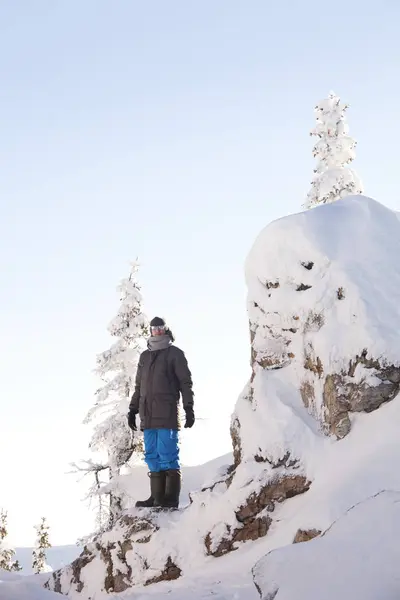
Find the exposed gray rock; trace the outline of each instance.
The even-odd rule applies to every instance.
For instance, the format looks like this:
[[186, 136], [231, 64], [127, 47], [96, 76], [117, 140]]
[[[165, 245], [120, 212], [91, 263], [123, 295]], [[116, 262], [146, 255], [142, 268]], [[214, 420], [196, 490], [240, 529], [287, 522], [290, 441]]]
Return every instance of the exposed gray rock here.
[[[347, 372], [327, 375], [324, 382], [323, 397], [325, 412], [324, 419], [328, 432], [334, 434], [340, 439], [344, 437], [349, 433], [351, 426], [349, 412], [371, 412], [377, 409], [383, 404], [393, 399], [400, 392], [400, 367], [392, 365], [381, 364], [379, 360], [367, 357], [367, 350], [365, 350], [351, 362]], [[367, 381], [367, 376], [355, 381], [356, 371], [359, 365], [370, 372], [379, 383], [372, 385]]]
[[[149, 542], [153, 534], [158, 530], [158, 526], [149, 518], [125, 515], [114, 524], [120, 534], [120, 540], [110, 542], [107, 538], [107, 533], [101, 534], [91, 543], [85, 546], [80, 556], [75, 559], [69, 566], [53, 572], [44, 587], [59, 593], [68, 594], [71, 588], [81, 594], [84, 584], [82, 574], [87, 565], [95, 560], [101, 560], [104, 565], [102, 571], [104, 580], [98, 582], [98, 588], [106, 592], [113, 593], [123, 592], [134, 584], [132, 569], [127, 559], [127, 553], [133, 550], [134, 544], [145, 544]], [[171, 579], [171, 571], [166, 566], [159, 576], [161, 581], [163, 577]], [[68, 586], [62, 585], [63, 577], [70, 580]], [[146, 568], [145, 559], [142, 566]]]
[[310, 529], [306, 530], [298, 529], [293, 540], [293, 543], [300, 543], [309, 541], [320, 535], [321, 535], [321, 530], [315, 529]]
[[217, 557], [221, 556], [236, 549], [238, 542], [253, 541], [266, 535], [272, 522], [271, 515], [263, 512], [273, 513], [276, 503], [280, 503], [287, 499], [304, 493], [309, 489], [310, 483], [303, 475], [289, 474], [284, 472], [275, 477], [258, 491], [251, 494], [235, 513], [237, 524], [236, 528], [228, 527], [226, 534], [217, 544], [213, 546], [211, 532], [206, 535], [205, 542], [207, 554]]

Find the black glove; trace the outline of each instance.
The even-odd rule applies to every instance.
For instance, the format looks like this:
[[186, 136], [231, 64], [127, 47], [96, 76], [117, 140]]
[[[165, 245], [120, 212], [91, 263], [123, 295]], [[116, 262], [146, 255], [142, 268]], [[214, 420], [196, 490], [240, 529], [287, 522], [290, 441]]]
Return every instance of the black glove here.
[[137, 431], [136, 420], [136, 414], [134, 411], [130, 410], [128, 414], [128, 425], [132, 431]]
[[184, 427], [186, 428], [190, 428], [194, 425], [195, 421], [195, 417], [193, 409], [188, 409], [184, 412], [186, 412], [186, 419]]

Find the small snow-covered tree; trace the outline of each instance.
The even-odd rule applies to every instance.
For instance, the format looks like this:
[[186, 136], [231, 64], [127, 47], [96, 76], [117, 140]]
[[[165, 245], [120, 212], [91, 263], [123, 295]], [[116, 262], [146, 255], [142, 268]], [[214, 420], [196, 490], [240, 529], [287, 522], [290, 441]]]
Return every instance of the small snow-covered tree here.
[[317, 165], [314, 171], [315, 175], [306, 201], [303, 206], [308, 209], [319, 204], [329, 203], [352, 194], [358, 194], [363, 192], [363, 186], [355, 171], [347, 167], [355, 158], [356, 141], [348, 135], [348, 127], [345, 115], [348, 105], [341, 103], [340, 98], [331, 92], [327, 99], [321, 101], [315, 107], [317, 125], [309, 134], [318, 138], [313, 149], [313, 155], [317, 160]]
[[[98, 506], [97, 522], [100, 530], [113, 525], [123, 506], [123, 493], [118, 487], [118, 476], [122, 467], [128, 463], [134, 453], [140, 455], [143, 450], [143, 438], [141, 432], [135, 432], [134, 437], [128, 426], [127, 417], [130, 399], [134, 390], [136, 372], [140, 355], [144, 348], [149, 331], [148, 320], [142, 310], [142, 297], [137, 279], [138, 263], [134, 262], [131, 266], [131, 271], [128, 278], [122, 280], [118, 288], [121, 303], [118, 311], [108, 327], [108, 331], [116, 340], [109, 349], [98, 355], [96, 373], [104, 383], [96, 392], [96, 401], [83, 422], [95, 424], [91, 441], [89, 447], [93, 452], [105, 455], [105, 459], [101, 462], [86, 461], [84, 466], [74, 465], [78, 470], [94, 474], [95, 482], [89, 493], [92, 498], [97, 496]], [[100, 472], [108, 472], [108, 482], [102, 482], [99, 477]], [[107, 509], [101, 496], [104, 492], [108, 495], [109, 503]]]
[[23, 569], [20, 566], [18, 561], [14, 561], [12, 560], [15, 554], [15, 550], [8, 544], [6, 539], [8, 535], [7, 520], [7, 512], [1, 509], [0, 516], [0, 569], [8, 571], [19, 571]]
[[38, 574], [49, 570], [49, 568], [46, 564], [46, 549], [51, 547], [49, 540], [49, 527], [44, 517], [42, 517], [40, 524], [35, 527], [37, 534], [37, 538], [35, 547], [32, 553], [32, 567], [35, 574]]

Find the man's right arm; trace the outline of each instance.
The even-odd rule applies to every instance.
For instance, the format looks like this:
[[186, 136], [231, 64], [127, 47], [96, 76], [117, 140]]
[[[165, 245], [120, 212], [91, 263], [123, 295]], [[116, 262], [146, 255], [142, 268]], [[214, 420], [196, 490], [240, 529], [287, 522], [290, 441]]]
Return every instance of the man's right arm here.
[[139, 361], [136, 373], [135, 384], [135, 389], [131, 399], [129, 407], [129, 411], [135, 414], [139, 412], [140, 389], [141, 383], [142, 360], [142, 356], [141, 354]]

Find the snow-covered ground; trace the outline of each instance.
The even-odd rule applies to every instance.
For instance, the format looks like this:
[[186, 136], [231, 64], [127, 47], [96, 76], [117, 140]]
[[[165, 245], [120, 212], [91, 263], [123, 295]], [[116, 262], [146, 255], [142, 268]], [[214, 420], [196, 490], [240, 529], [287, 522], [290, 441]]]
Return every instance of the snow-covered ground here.
[[[400, 396], [373, 413], [357, 415], [353, 420], [352, 433], [339, 443], [327, 439], [315, 463], [315, 478], [309, 492], [285, 502], [275, 511], [273, 528], [264, 539], [244, 544], [236, 551], [222, 558], [199, 558], [198, 564], [176, 581], [162, 583], [147, 587], [138, 586], [130, 591], [113, 596], [97, 593], [94, 600], [115, 598], [119, 600], [160, 600], [167, 597], [173, 600], [257, 600], [259, 595], [253, 582], [252, 569], [257, 564], [256, 573], [261, 582], [273, 580], [281, 587], [277, 600], [309, 600], [315, 597], [336, 600], [339, 595], [344, 600], [388, 600], [400, 596], [400, 573], [397, 569], [399, 550], [392, 551], [396, 545], [400, 526], [400, 472], [397, 466], [400, 461], [400, 445], [398, 441], [398, 424], [400, 420]], [[215, 468], [224, 465], [228, 456], [206, 465], [190, 468], [186, 481], [193, 487], [215, 474]], [[315, 528], [324, 531], [337, 523], [323, 538], [302, 544], [291, 545], [297, 529]], [[386, 585], [371, 584], [369, 595], [365, 595], [365, 581], [362, 576], [363, 570], [370, 570], [370, 580], [384, 574]], [[323, 580], [315, 576], [320, 566], [326, 576], [337, 580], [331, 595], [321, 596], [330, 586], [323, 588]], [[295, 581], [304, 589], [304, 595], [296, 595]], [[137, 472], [139, 481], [146, 474]], [[398, 596], [390, 595], [390, 590], [395, 591]], [[352, 510], [353, 506], [359, 507], [357, 512]], [[376, 502], [369, 501], [377, 495]], [[267, 574], [263, 578], [264, 566]], [[269, 556], [273, 559], [270, 565]], [[272, 554], [264, 558], [272, 550]]]
[[[400, 445], [398, 441], [398, 424], [400, 420], [400, 397], [373, 413], [358, 415], [354, 420], [351, 434], [339, 442], [327, 442], [323, 452], [319, 455], [313, 483], [308, 493], [283, 503], [275, 513], [273, 528], [266, 538], [244, 544], [240, 549], [225, 557], [200, 561], [198, 565], [175, 582], [162, 583], [148, 587], [136, 587], [131, 591], [113, 597], [122, 600], [160, 600], [167, 597], [173, 600], [257, 600], [259, 596], [253, 583], [251, 570], [258, 561], [256, 572], [261, 583], [275, 582], [280, 590], [276, 600], [308, 600], [332, 589], [332, 596], [323, 596], [325, 600], [336, 600], [339, 595], [344, 600], [389, 600], [400, 596], [400, 581], [398, 540], [400, 532]], [[61, 596], [45, 591], [31, 580], [35, 578], [1, 572], [0, 577], [0, 600], [49, 600]], [[298, 528], [328, 529], [337, 520], [337, 525], [323, 538], [292, 546], [291, 542]], [[199, 467], [199, 482], [207, 478], [207, 468], [211, 477], [218, 464], [223, 465], [228, 457], [223, 457], [218, 461]], [[194, 466], [186, 480], [193, 487], [196, 483]], [[103, 600], [113, 598], [105, 594], [97, 594], [94, 600]], [[139, 480], [147, 475], [138, 472]], [[384, 490], [389, 490], [390, 494], [378, 494]], [[376, 502], [368, 501], [377, 494]], [[321, 572], [328, 578], [316, 577]], [[271, 550], [275, 550], [267, 558], [263, 558]], [[350, 508], [359, 505], [356, 512]], [[53, 550], [62, 553], [62, 548]]]
[[[189, 493], [195, 491], [212, 483], [214, 477], [220, 472], [224, 472], [233, 461], [232, 454], [229, 453], [199, 465], [193, 466], [184, 466], [182, 470], [182, 490], [180, 500], [180, 506], [183, 507], [189, 504]], [[143, 467], [135, 467], [129, 475], [124, 475], [119, 478], [118, 485], [132, 500], [132, 506], [137, 499], [146, 499], [149, 495], [149, 486], [148, 469], [144, 465]]]
[[278, 600], [307, 600], [323, 598], [325, 600], [349, 599], [356, 600], [395, 600], [400, 595], [400, 546], [398, 542], [400, 535], [400, 492], [386, 491], [365, 500], [351, 509], [332, 524], [325, 534], [306, 543], [292, 545], [273, 551], [259, 562], [254, 569], [254, 578], [264, 597]]
[[[349, 581], [348, 596], [345, 592], [346, 588], [331, 587], [345, 600], [391, 600], [389, 590], [393, 588], [400, 596], [400, 579], [389, 565], [391, 555], [397, 570], [398, 550], [391, 554], [392, 542], [398, 539], [400, 522], [400, 470], [396, 467], [400, 462], [400, 445], [398, 441], [398, 424], [400, 420], [400, 396], [373, 413], [358, 415], [354, 418], [351, 434], [339, 442], [327, 440], [323, 450], [317, 458], [314, 482], [307, 493], [287, 501], [275, 511], [273, 528], [265, 538], [244, 544], [236, 551], [222, 558], [203, 559], [180, 579], [147, 587], [138, 587], [119, 595], [96, 594], [95, 600], [115, 599], [122, 600], [160, 600], [167, 597], [173, 600], [255, 600], [259, 598], [252, 576], [252, 568], [257, 564], [257, 576], [263, 581], [270, 579], [266, 576], [262, 580], [264, 569], [281, 587], [277, 600], [307, 600], [321, 596], [322, 579], [313, 577], [321, 564], [325, 566], [323, 572], [334, 578], [339, 572], [343, 585]], [[185, 479], [191, 489], [215, 473], [215, 469], [225, 464], [229, 455], [205, 465], [190, 468]], [[292, 546], [293, 538], [298, 528], [328, 529], [336, 521], [339, 526], [330, 543], [330, 532], [323, 539]], [[375, 576], [380, 572], [386, 574], [386, 587], [378, 588], [388, 592], [381, 595], [364, 595], [364, 580], [356, 575], [363, 566]], [[3, 583], [0, 592], [0, 600], [46, 600], [52, 598], [47, 591], [36, 590], [37, 596], [31, 595], [31, 588], [11, 586], [14, 596], [3, 595], [10, 585]], [[292, 595], [296, 589], [291, 583], [292, 572], [294, 581], [310, 593], [303, 596]], [[137, 470], [137, 479], [143, 483], [143, 491], [147, 491], [146, 473]], [[360, 505], [360, 514], [353, 513], [352, 506]], [[337, 600], [337, 595], [323, 596], [325, 600]], [[265, 557], [272, 549], [271, 562]], [[368, 502], [377, 494], [377, 502]], [[379, 493], [385, 490], [392, 491], [387, 495]], [[337, 559], [340, 555], [340, 573]], [[341, 548], [345, 549], [345, 554], [341, 556]], [[310, 587], [315, 579], [315, 588]], [[316, 563], [313, 569], [308, 565]], [[21, 595], [15, 595], [18, 588]]]
[[35, 581], [31, 581], [29, 577], [24, 577], [23, 575], [7, 572], [0, 569], [0, 600], [56, 600], [56, 599], [60, 600], [60, 596], [54, 592], [50, 592], [42, 588], [40, 584], [42, 578], [38, 577]]
[[[317, 565], [323, 562], [322, 546], [314, 541], [301, 544], [291, 545], [297, 529], [313, 528], [325, 531], [336, 521], [345, 519], [335, 534], [334, 542], [326, 548], [326, 560], [331, 562], [331, 575], [336, 573], [335, 558], [343, 547], [346, 559], [340, 561], [340, 576], [344, 582], [339, 594], [322, 597], [321, 580], [313, 589], [310, 582], [317, 567], [310, 571], [293, 568], [294, 582], [301, 576], [306, 590], [315, 590], [315, 595], [296, 596], [293, 585], [288, 586], [288, 595], [278, 595], [276, 600], [311, 600], [315, 598], [351, 600], [391, 600], [390, 594], [364, 596], [364, 583], [357, 587], [357, 576], [363, 564], [357, 557], [370, 557], [364, 563], [366, 570], [371, 562], [374, 576], [381, 570], [387, 577], [384, 590], [394, 589], [400, 598], [400, 572], [397, 568], [400, 550], [390, 556], [391, 548], [397, 543], [400, 526], [400, 449], [398, 427], [400, 420], [400, 396], [374, 413], [358, 415], [354, 418], [351, 435], [338, 442], [327, 441], [316, 460], [314, 481], [309, 491], [282, 504], [274, 513], [274, 523], [266, 538], [244, 544], [236, 551], [222, 558], [202, 560], [197, 567], [175, 582], [135, 588], [132, 593], [118, 596], [127, 600], [160, 600], [168, 595], [171, 600], [204, 600], [210, 598], [218, 600], [257, 600], [259, 596], [253, 583], [251, 570], [270, 551], [279, 548], [276, 569], [282, 583], [291, 582], [292, 564], [313, 562]], [[352, 514], [351, 507], [364, 502], [365, 506], [347, 528], [347, 516]], [[378, 497], [377, 503], [369, 503], [369, 499], [386, 490], [393, 491], [394, 495]], [[387, 520], [393, 521], [393, 536], [390, 544], [390, 525]], [[345, 581], [349, 581], [349, 594], [345, 594]], [[262, 573], [264, 562], [258, 564], [258, 572]], [[286, 567], [286, 557], [292, 558]], [[387, 566], [390, 558], [392, 567]], [[382, 529], [383, 521], [387, 525]]]

